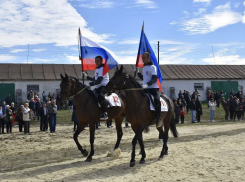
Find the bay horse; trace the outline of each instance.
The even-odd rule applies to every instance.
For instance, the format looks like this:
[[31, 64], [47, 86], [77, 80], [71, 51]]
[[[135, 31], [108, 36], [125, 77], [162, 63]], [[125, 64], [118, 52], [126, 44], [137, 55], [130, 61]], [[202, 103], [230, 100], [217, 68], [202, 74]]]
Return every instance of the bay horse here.
[[[87, 157], [86, 161], [91, 163], [94, 152], [94, 147], [95, 127], [95, 123], [100, 121], [101, 109], [98, 105], [98, 102], [93, 91], [89, 90], [87, 86], [79, 82], [77, 78], [69, 76], [65, 73], [65, 78], [61, 73], [60, 75], [62, 80], [60, 84], [60, 90], [61, 88], [60, 97], [60, 102], [62, 106], [68, 98], [74, 97], [76, 104], [76, 112], [75, 114], [79, 122], [76, 132], [74, 134], [73, 138], [78, 148], [85, 157]], [[126, 115], [126, 98], [124, 93], [120, 93], [118, 96], [122, 103], [122, 107], [113, 107], [107, 108], [108, 120], [114, 119], [116, 124], [117, 136], [117, 141], [115, 145], [114, 150], [118, 148], [123, 134], [121, 124]], [[78, 141], [78, 136], [84, 129], [89, 123], [90, 136], [90, 140], [91, 150], [89, 156], [87, 150], [82, 147]]]
[[[130, 163], [130, 167], [133, 167], [135, 164], [135, 147], [138, 141], [141, 149], [141, 153], [142, 157], [139, 164], [145, 163], [145, 159], [146, 155], [144, 147], [143, 139], [142, 134], [143, 130], [149, 126], [149, 125], [156, 124], [155, 112], [150, 110], [150, 103], [149, 98], [143, 90], [142, 86], [130, 75], [123, 71], [123, 67], [122, 64], [119, 71], [117, 67], [117, 70], [114, 75], [101, 93], [105, 94], [109, 93], [113, 90], [118, 90], [125, 91], [126, 97], [127, 108], [126, 112], [128, 120], [135, 134], [135, 135], [132, 141], [132, 151]], [[174, 105], [171, 99], [165, 95], [160, 96], [166, 101], [168, 108], [168, 112], [161, 112], [161, 118], [163, 119], [164, 131], [162, 127], [156, 129], [160, 132], [160, 134], [163, 138], [163, 145], [162, 150], [160, 154], [159, 159], [163, 158], [164, 156], [168, 154], [168, 148], [167, 144], [169, 127], [170, 128], [174, 137], [177, 138], [178, 134], [175, 123], [173, 118], [174, 114]]]

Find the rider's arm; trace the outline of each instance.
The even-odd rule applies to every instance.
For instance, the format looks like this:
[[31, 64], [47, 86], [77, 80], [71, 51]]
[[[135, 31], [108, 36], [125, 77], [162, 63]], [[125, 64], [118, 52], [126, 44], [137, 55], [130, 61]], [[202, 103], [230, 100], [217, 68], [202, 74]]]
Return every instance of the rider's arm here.
[[152, 75], [152, 76], [151, 80], [146, 84], [149, 86], [150, 86], [155, 83], [157, 82], [157, 75]]
[[94, 77], [87, 76], [87, 80], [94, 81]]
[[143, 76], [139, 71], [138, 74], [137, 74], [140, 79], [143, 80]]
[[152, 74], [151, 80], [146, 84], [149, 86], [150, 86], [155, 83], [157, 82], [157, 71], [155, 66], [151, 66], [151, 76]]
[[103, 77], [98, 77], [96, 81], [95, 79], [94, 81], [89, 83], [90, 87], [91, 86], [97, 85], [101, 83], [103, 79]]

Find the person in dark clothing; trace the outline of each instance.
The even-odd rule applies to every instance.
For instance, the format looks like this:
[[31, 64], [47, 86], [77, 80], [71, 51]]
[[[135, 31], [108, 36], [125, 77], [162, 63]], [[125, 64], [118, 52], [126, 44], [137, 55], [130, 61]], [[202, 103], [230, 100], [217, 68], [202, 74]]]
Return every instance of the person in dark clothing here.
[[35, 104], [36, 104], [33, 97], [32, 99], [31, 97], [31, 101], [29, 103], [29, 109], [31, 109], [34, 113], [35, 111]]
[[196, 106], [196, 116], [197, 122], [200, 122], [200, 120], [202, 113], [202, 105], [199, 99], [199, 98], [198, 96], [195, 102]]
[[173, 100], [175, 108], [175, 118], [174, 119], [176, 124], [179, 124], [180, 112], [180, 107], [177, 102], [177, 100]]
[[181, 100], [181, 104], [184, 106], [182, 107], [186, 107], [186, 102], [184, 98], [184, 95], [182, 95]]
[[0, 134], [4, 134], [4, 112], [2, 111], [2, 107], [0, 104]]
[[179, 99], [181, 99], [183, 94], [182, 93], [180, 89], [178, 96]]
[[107, 120], [107, 124], [106, 122], [107, 126], [107, 128], [109, 128], [113, 127], [112, 124], [112, 120]]
[[17, 115], [19, 126], [19, 132], [22, 132], [24, 124], [23, 119], [23, 111], [24, 105], [21, 105], [21, 108], [18, 110]]
[[56, 98], [57, 110], [62, 110], [62, 106], [60, 106], [60, 94], [58, 93]]
[[241, 120], [242, 117], [243, 107], [242, 101], [241, 100], [238, 104], [238, 120]]
[[230, 95], [229, 104], [230, 117], [230, 121], [233, 121], [234, 112], [233, 107], [233, 101], [234, 103], [233, 97], [234, 96]]
[[189, 93], [187, 90], [186, 93], [184, 97], [184, 98], [186, 102], [186, 108], [187, 114], [189, 112], [190, 102], [190, 98]]
[[218, 109], [219, 108], [220, 102], [220, 95], [218, 91], [216, 92], [214, 98], [215, 96], [214, 100], [216, 101], [217, 105]]
[[12, 110], [11, 110], [9, 105], [7, 105], [6, 115], [7, 119], [6, 121], [8, 121], [6, 123], [7, 133], [12, 133], [12, 122], [10, 117], [12, 116]]
[[244, 97], [242, 101], [243, 105], [243, 108], [242, 119], [244, 119], [245, 107], [245, 99]]
[[12, 98], [9, 93], [7, 97], [6, 96], [6, 100], [5, 100], [7, 105], [11, 105], [12, 101]]
[[242, 100], [242, 93], [243, 92], [239, 91], [237, 93], [237, 97], [241, 102]]
[[42, 106], [42, 103], [41, 103], [39, 98], [38, 98], [36, 103], [35, 104], [35, 109], [38, 122], [39, 120], [39, 111]]
[[223, 108], [225, 111], [225, 121], [228, 121], [229, 109], [229, 101], [230, 103], [229, 98], [226, 102], [224, 97], [223, 96], [221, 99], [221, 104]]
[[75, 112], [76, 114], [76, 104], [74, 100], [73, 105], [73, 109], [71, 121], [75, 122], [74, 123], [74, 132], [75, 132], [78, 126], [79, 122], [79, 121], [76, 117]]
[[39, 108], [38, 112], [41, 119], [40, 122], [40, 131], [47, 131], [48, 117], [48, 110], [46, 106], [46, 103], [44, 102], [43, 101], [42, 106], [43, 107]]
[[195, 116], [196, 108], [195, 99], [191, 99], [190, 104], [190, 108], [192, 116], [192, 123], [195, 123]]
[[236, 121], [236, 117], [238, 116], [238, 110], [239, 108], [238, 107], [239, 101], [237, 97], [235, 96], [234, 95], [234, 100], [232, 105], [234, 113], [233, 118], [234, 121]]
[[30, 102], [31, 98], [34, 98], [33, 91], [31, 89], [27, 96], [27, 98]]

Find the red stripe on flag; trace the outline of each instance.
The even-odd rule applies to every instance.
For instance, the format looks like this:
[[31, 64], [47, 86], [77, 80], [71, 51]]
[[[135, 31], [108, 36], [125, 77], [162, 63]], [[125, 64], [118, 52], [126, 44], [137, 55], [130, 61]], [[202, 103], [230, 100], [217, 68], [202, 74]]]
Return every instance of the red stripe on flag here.
[[142, 55], [138, 55], [137, 58], [136, 63], [136, 67], [143, 67], [144, 65], [142, 57]]
[[159, 91], [161, 92], [161, 84], [159, 80], [160, 79], [157, 79], [157, 83], [159, 87]]
[[109, 73], [110, 69], [107, 63], [104, 64], [103, 73], [103, 77], [108, 71]]
[[[97, 69], [96, 68], [95, 59], [94, 58], [88, 59], [90, 58], [83, 58], [81, 61], [82, 71], [93, 70]], [[106, 61], [106, 59], [103, 59], [103, 63], [107, 62]]]

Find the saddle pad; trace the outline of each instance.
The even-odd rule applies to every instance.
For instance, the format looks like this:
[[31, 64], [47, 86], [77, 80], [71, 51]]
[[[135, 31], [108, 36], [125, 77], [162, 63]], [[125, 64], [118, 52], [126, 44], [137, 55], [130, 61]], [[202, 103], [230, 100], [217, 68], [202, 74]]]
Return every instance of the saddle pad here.
[[[111, 95], [107, 96], [105, 96], [105, 98], [108, 102], [110, 104], [106, 107], [121, 107], [121, 101], [118, 96], [117, 94], [113, 93]], [[98, 102], [98, 106], [101, 107], [101, 106]]]
[[[161, 112], [167, 112], [168, 110], [167, 103], [165, 102], [166, 101], [161, 98], [163, 97], [160, 97], [161, 107]], [[148, 98], [149, 96], [150, 104], [150, 110], [155, 111], [155, 108], [152, 103], [149, 95], [147, 93]]]

